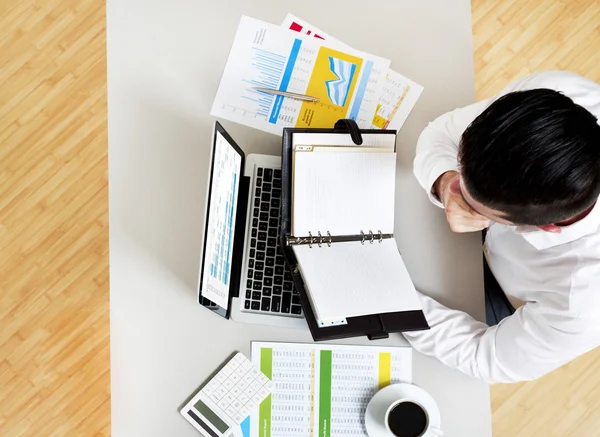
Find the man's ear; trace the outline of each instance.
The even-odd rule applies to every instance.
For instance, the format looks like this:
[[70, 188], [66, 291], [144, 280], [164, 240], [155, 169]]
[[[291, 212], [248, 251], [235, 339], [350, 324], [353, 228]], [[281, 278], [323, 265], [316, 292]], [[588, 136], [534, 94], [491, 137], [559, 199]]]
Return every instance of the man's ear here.
[[460, 178], [458, 175], [450, 182], [449, 189], [451, 194], [456, 195], [462, 195], [462, 192], [460, 184], [461, 183]]
[[551, 225], [544, 225], [538, 226], [538, 228], [546, 232], [555, 233], [560, 233], [561, 231], [561, 227], [554, 224], [549, 224]]

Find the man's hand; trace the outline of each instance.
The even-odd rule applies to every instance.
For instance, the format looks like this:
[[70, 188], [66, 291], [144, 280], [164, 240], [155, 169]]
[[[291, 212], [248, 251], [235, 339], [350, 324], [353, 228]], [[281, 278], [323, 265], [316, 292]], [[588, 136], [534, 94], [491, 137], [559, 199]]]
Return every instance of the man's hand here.
[[433, 192], [437, 196], [444, 206], [448, 222], [452, 230], [459, 233], [479, 231], [490, 226], [490, 220], [474, 211], [466, 202], [462, 196], [460, 184], [460, 177], [458, 173], [454, 171], [448, 171], [438, 178], [433, 187]]

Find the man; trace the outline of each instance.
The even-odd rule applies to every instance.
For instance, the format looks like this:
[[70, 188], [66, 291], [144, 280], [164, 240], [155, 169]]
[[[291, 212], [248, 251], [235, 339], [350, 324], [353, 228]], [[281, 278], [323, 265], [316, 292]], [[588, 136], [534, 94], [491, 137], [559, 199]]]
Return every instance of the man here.
[[434, 203], [444, 207], [451, 229], [456, 232], [487, 231], [484, 244], [487, 324], [476, 321], [465, 313], [447, 308], [427, 296], [422, 296], [425, 315], [431, 327], [428, 331], [404, 333], [414, 348], [470, 375], [491, 382], [512, 382], [536, 379], [600, 345], [600, 147], [600, 85], [569, 72], [544, 72], [527, 77], [510, 85], [496, 97], [443, 115], [431, 123], [419, 137], [414, 169], [417, 178]]

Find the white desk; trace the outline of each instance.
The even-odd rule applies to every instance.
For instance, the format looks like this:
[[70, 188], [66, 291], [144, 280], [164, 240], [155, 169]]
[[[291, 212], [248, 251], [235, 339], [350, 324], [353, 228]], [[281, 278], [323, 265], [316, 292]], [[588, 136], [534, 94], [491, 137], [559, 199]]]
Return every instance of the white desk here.
[[[411, 173], [416, 139], [423, 127], [438, 114], [474, 101], [470, 11], [468, 0], [409, 1], [319, 0], [286, 1], [232, 0], [213, 2], [198, 0], [109, 0], [107, 6], [108, 58], [111, 306], [112, 422], [114, 437], [162, 437], [199, 435], [178, 413], [178, 407], [234, 349], [248, 353], [250, 340], [311, 341], [308, 331], [285, 330], [225, 321], [194, 303], [202, 238], [207, 175], [213, 121], [208, 114], [241, 14], [246, 14], [279, 24], [288, 11], [308, 20], [351, 46], [391, 59], [393, 67], [425, 87], [425, 91], [399, 136], [396, 229], [401, 250], [416, 286], [448, 305], [463, 309], [483, 320], [482, 263], [479, 235], [452, 235], [441, 212], [431, 206]], [[414, 354], [414, 382], [429, 391], [440, 405], [444, 429], [449, 437], [491, 436], [488, 386], [442, 366], [436, 360]], [[223, 123], [245, 152], [280, 154], [280, 138], [231, 123]], [[397, 334], [379, 344], [402, 344], [401, 336]], [[352, 339], [345, 343], [368, 343], [367, 339]]]

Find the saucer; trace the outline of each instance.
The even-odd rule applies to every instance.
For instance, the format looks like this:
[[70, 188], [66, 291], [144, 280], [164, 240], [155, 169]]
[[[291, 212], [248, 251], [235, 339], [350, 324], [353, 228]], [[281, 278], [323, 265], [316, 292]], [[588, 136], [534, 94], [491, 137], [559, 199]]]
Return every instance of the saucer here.
[[[391, 435], [385, 426], [385, 414], [390, 405], [397, 400], [404, 398], [410, 399], [422, 405], [426, 410], [429, 416], [429, 423], [434, 427], [441, 428], [441, 417], [439, 409], [434, 399], [426, 391], [419, 387], [411, 384], [402, 383], [387, 386], [376, 393], [370, 401], [365, 412], [365, 426], [369, 437], [389, 437]], [[432, 437], [436, 436], [435, 432], [428, 431], [422, 437]]]

